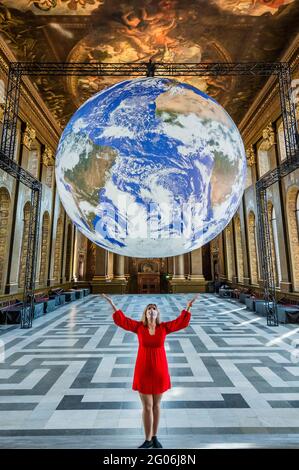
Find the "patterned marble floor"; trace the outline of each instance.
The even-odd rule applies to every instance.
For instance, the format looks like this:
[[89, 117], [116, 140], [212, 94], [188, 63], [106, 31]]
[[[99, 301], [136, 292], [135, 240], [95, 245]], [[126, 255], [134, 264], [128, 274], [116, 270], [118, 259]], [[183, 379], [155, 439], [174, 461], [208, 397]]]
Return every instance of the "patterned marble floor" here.
[[[64, 447], [73, 448], [136, 448], [144, 439], [139, 393], [131, 389], [134, 365], [138, 346], [136, 334], [117, 328], [111, 319], [112, 309], [100, 296], [89, 296], [34, 321], [33, 329], [23, 331], [18, 327], [0, 326], [0, 338], [3, 355], [0, 365], [0, 448]], [[265, 319], [247, 310], [245, 306], [234, 300], [220, 298], [212, 294], [203, 294], [193, 307], [190, 325], [185, 329], [167, 336], [165, 346], [169, 364], [172, 386], [163, 396], [161, 418], [158, 436], [165, 448], [239, 447], [299, 447], [299, 368], [298, 363], [299, 325], [267, 327]], [[190, 295], [178, 294], [174, 295], [139, 295], [112, 296], [115, 303], [130, 317], [140, 319], [143, 307], [150, 302], [158, 303], [164, 321], [174, 319], [185, 306]]]

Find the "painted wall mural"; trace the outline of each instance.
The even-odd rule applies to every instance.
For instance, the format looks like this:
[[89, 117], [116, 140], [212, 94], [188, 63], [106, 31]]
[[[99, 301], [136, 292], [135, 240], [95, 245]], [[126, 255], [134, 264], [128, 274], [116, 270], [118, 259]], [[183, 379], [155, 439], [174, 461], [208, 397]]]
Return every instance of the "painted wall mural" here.
[[[298, 30], [299, 18], [299, 0], [124, 0], [120, 2], [102, 0], [2, 0], [0, 7], [0, 33], [19, 59], [33, 61], [136, 62], [152, 60], [170, 62], [200, 62], [269, 61], [278, 60], [290, 40]], [[75, 77], [57, 78], [37, 77], [35, 81], [45, 101], [63, 128], [77, 107], [96, 92], [128, 77]], [[187, 77], [181, 80], [193, 85], [217, 100], [229, 113], [235, 122], [239, 122], [257, 91], [266, 80], [262, 77]]]
[[94, 10], [98, 8], [103, 2], [103, 0], [3, 0], [3, 4], [6, 6], [18, 9], [22, 11], [31, 11], [37, 15], [70, 15], [74, 14], [85, 15], [90, 14]]

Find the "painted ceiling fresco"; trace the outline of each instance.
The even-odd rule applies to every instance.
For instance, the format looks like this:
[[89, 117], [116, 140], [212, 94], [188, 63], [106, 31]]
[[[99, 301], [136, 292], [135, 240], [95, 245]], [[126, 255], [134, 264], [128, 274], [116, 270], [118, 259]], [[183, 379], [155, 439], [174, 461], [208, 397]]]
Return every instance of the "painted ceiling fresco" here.
[[[152, 60], [168, 62], [216, 62], [273, 61], [278, 60], [299, 29], [299, 0], [86, 0], [1, 0], [0, 5], [0, 33], [19, 60], [91, 62], [95, 61], [112, 62], [134, 62]], [[90, 96], [103, 88], [128, 77], [64, 77], [36, 78], [36, 84], [45, 100], [63, 128], [77, 107]], [[184, 81], [191, 83], [218, 100], [238, 123], [265, 81], [264, 77], [186, 77]]]

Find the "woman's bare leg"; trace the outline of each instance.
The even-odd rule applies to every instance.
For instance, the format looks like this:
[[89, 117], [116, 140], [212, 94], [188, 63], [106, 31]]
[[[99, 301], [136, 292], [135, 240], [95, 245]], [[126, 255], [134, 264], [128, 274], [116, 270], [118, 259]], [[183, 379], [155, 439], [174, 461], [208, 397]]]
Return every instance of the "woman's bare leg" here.
[[139, 392], [143, 407], [143, 412], [142, 414], [145, 433], [145, 439], [147, 440], [151, 440], [152, 436], [153, 416], [153, 395], [149, 394], [143, 394]]
[[161, 394], [154, 394], [152, 395], [153, 399], [153, 433], [151, 437], [157, 435], [158, 428], [160, 416], [160, 404], [162, 397], [163, 393]]

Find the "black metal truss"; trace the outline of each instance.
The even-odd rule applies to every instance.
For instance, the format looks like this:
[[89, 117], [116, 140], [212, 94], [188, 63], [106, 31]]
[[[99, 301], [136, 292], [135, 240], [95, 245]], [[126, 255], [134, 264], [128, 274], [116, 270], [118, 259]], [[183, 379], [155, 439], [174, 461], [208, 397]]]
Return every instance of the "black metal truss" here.
[[21, 80], [23, 75], [36, 76], [117, 76], [121, 77], [144, 76], [151, 77], [210, 76], [233, 75], [269, 76], [274, 75], [278, 76], [282, 116], [284, 128], [286, 149], [286, 159], [283, 164], [266, 174], [256, 183], [260, 252], [260, 256], [264, 286], [264, 294], [267, 310], [267, 324], [272, 325], [278, 325], [276, 299], [276, 294], [267, 204], [267, 188], [295, 169], [299, 167], [299, 140], [294, 105], [291, 94], [291, 76], [290, 67], [287, 62], [261, 63], [250, 62], [236, 63], [162, 63], [150, 61], [146, 63], [102, 63], [94, 62], [90, 63], [22, 62], [12, 62], [9, 68], [7, 92], [5, 106], [3, 128], [0, 147], [0, 164], [1, 168], [31, 188], [31, 214], [29, 224], [29, 232], [24, 293], [24, 304], [21, 327], [30, 327], [32, 323], [36, 262], [40, 211], [41, 191], [41, 183], [13, 161], [15, 143]]
[[278, 326], [276, 289], [274, 272], [275, 268], [272, 252], [272, 245], [270, 231], [270, 225], [267, 198], [267, 188], [277, 182], [290, 173], [296, 170], [299, 166], [299, 147], [296, 153], [290, 158], [283, 161], [283, 163], [271, 171], [267, 172], [256, 184], [256, 194], [258, 218], [258, 229], [260, 248], [260, 263], [263, 279], [264, 293], [267, 309], [267, 325], [272, 326]]
[[279, 73], [283, 63], [279, 62], [261, 63], [252, 62], [236, 63], [163, 63], [151, 62], [127, 63], [105, 63], [93, 62], [89, 63], [79, 62], [16, 62], [11, 64], [14, 69], [22, 74], [34, 76], [45, 76], [49, 75], [64, 76], [133, 76], [154, 76], [158, 77], [171, 76], [208, 76], [231, 75], [241, 75], [268, 76]]
[[292, 88], [291, 71], [288, 63], [282, 63], [278, 76], [279, 82], [279, 86], [281, 109], [283, 118], [285, 142], [287, 159], [291, 161], [292, 159], [296, 160], [298, 157], [297, 153], [299, 148], [299, 137], [297, 125], [295, 105], [294, 101], [292, 98]]
[[263, 280], [264, 294], [264, 299], [266, 303], [267, 321], [267, 325], [272, 326], [278, 326], [277, 305], [274, 270], [275, 269], [272, 251], [269, 219], [268, 214], [267, 194], [266, 190], [263, 190], [257, 193], [257, 210], [258, 216], [257, 220], [259, 241], [260, 255], [261, 253], [260, 260], [261, 272]]
[[7, 156], [12, 159], [14, 154], [14, 150], [16, 135], [18, 112], [19, 101], [20, 91], [20, 85], [22, 73], [18, 67], [10, 66], [9, 69], [6, 99], [4, 116], [3, 123], [3, 129], [1, 139], [1, 144], [0, 148], [3, 153]]
[[9, 158], [0, 149], [0, 168], [4, 171], [12, 176], [29, 188], [31, 189], [31, 209], [29, 221], [28, 239], [25, 274], [23, 297], [23, 307], [21, 317], [21, 328], [30, 328], [32, 324], [34, 309], [34, 294], [35, 284], [36, 262], [36, 256], [38, 244], [40, 210], [42, 191], [42, 184], [27, 171], [19, 165], [13, 160]]

